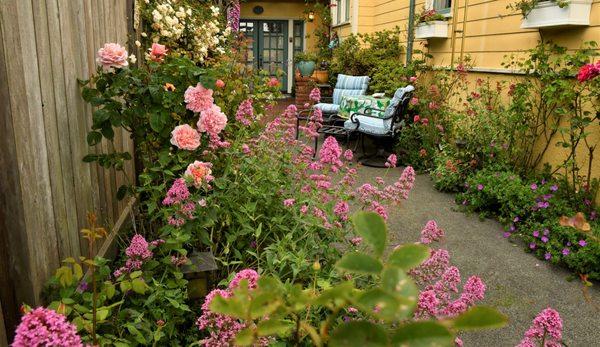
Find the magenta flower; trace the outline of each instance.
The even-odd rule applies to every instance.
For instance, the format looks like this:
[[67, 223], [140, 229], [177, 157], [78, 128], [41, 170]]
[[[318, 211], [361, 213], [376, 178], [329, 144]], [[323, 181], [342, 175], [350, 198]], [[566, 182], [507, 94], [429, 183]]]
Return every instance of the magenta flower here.
[[321, 97], [320, 89], [318, 88], [313, 88], [310, 93], [309, 95], [309, 99], [314, 102], [317, 103], [320, 101]]
[[585, 247], [587, 244], [588, 243], [584, 240], [579, 240], [578, 244], [582, 247]]
[[15, 332], [15, 337], [12, 346], [17, 347], [54, 346], [60, 346], [79, 347], [83, 346], [80, 337], [77, 333], [77, 328], [67, 320], [65, 316], [58, 313], [53, 310], [42, 307], [38, 307], [24, 315]]
[[482, 184], [478, 184], [477, 187], [478, 190], [481, 191], [484, 189], [484, 185]]
[[237, 273], [231, 281], [229, 285], [229, 290], [233, 290], [237, 288], [242, 280], [248, 280], [248, 289], [254, 289], [258, 287], [258, 280], [260, 276], [255, 270], [249, 269], [244, 269]]
[[344, 157], [347, 161], [351, 161], [353, 158], [353, 154], [352, 150], [348, 149], [344, 152]]
[[435, 241], [440, 241], [445, 235], [444, 231], [438, 227], [437, 223], [433, 220], [429, 220], [426, 224], [424, 228], [422, 229], [420, 242], [424, 244], [430, 244]]
[[390, 154], [386, 161], [385, 166], [388, 168], [395, 168], [397, 163], [397, 156], [394, 154]]
[[547, 252], [546, 252], [544, 256], [545, 260], [550, 260], [552, 256], [551, 253]]
[[599, 62], [595, 64], [587, 64], [581, 67], [577, 75], [577, 78], [579, 82], [584, 82], [594, 78], [599, 75], [600, 75], [600, 62]]
[[290, 207], [294, 205], [295, 201], [295, 199], [291, 198], [290, 199], [286, 199], [283, 201], [283, 205], [286, 207]]
[[558, 312], [551, 308], [546, 308], [535, 317], [531, 326], [525, 333], [524, 339], [521, 342], [517, 347], [539, 346], [543, 342], [544, 347], [558, 346], [562, 346], [562, 335], [563, 325], [562, 320]]
[[555, 192], [558, 190], [558, 186], [557, 185], [553, 185], [550, 187], [550, 191]]
[[563, 256], [568, 256], [570, 254], [570, 250], [568, 248], [564, 248], [562, 251]]

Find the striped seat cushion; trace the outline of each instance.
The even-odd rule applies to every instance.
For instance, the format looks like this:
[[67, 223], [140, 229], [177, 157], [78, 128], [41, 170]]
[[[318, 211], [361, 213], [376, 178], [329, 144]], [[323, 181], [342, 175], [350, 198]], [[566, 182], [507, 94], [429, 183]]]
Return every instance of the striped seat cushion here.
[[333, 104], [339, 105], [343, 96], [348, 95], [365, 95], [367, 91], [370, 79], [368, 76], [352, 76], [341, 74], [339, 73], [336, 85], [334, 89], [333, 96]]
[[320, 109], [323, 113], [324, 114], [335, 114], [339, 112], [339, 110], [340, 106], [336, 104], [324, 103], [319, 103], [313, 106], [316, 108]]

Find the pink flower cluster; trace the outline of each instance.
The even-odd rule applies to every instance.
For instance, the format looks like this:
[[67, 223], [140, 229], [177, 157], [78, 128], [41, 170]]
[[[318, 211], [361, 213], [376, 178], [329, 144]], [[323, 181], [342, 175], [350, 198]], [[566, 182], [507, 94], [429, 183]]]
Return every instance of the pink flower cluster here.
[[195, 87], [191, 86], [188, 87], [184, 94], [184, 100], [186, 104], [186, 108], [192, 112], [199, 113], [209, 109], [212, 107], [214, 101], [213, 96], [213, 90], [205, 88], [200, 82]]
[[320, 101], [321, 97], [321, 93], [319, 88], [313, 88], [310, 93], [309, 95], [309, 99], [314, 102], [317, 103]]
[[579, 82], [584, 82], [592, 79], [599, 75], [600, 75], [600, 61], [591, 64], [587, 64], [581, 67], [577, 75], [577, 78]]
[[331, 171], [338, 172], [340, 168], [343, 164], [340, 159], [342, 153], [342, 149], [339, 145], [337, 141], [334, 136], [328, 136], [325, 140], [322, 146], [319, 151], [319, 161], [321, 164], [330, 165]]
[[200, 134], [188, 124], [184, 124], [175, 127], [171, 134], [171, 144], [181, 149], [192, 151], [196, 149], [200, 146]]
[[[524, 337], [517, 347], [535, 347], [539, 346], [546, 347], [563, 347], [562, 338], [563, 324], [559, 313], [555, 310], [551, 308], [546, 308], [537, 315], [529, 329], [525, 333]], [[543, 346], [541, 343], [543, 340]]]
[[162, 204], [166, 206], [182, 203], [189, 198], [190, 194], [186, 184], [185, 179], [181, 178], [175, 180], [173, 184], [167, 193], [167, 196], [163, 199]]
[[296, 116], [298, 110], [296, 105], [294, 104], [290, 104], [284, 111], [283, 116], [288, 119], [295, 119], [295, 115]]
[[[238, 319], [233, 317], [217, 313], [211, 311], [210, 306], [215, 297], [219, 296], [226, 299], [232, 296], [235, 289], [239, 286], [242, 280], [246, 280], [248, 284], [248, 288], [252, 290], [257, 288], [259, 276], [257, 272], [251, 269], [245, 269], [236, 274], [228, 286], [227, 290], [216, 289], [210, 292], [206, 297], [202, 307], [202, 314], [197, 320], [196, 324], [200, 330], [209, 330], [209, 337], [202, 341], [204, 346], [217, 347], [228, 347], [232, 346], [237, 334], [246, 327], [246, 324]], [[267, 346], [269, 341], [265, 338], [259, 340], [259, 346]]]
[[128, 66], [128, 53], [125, 48], [120, 45], [116, 43], [106, 43], [103, 47], [98, 50], [96, 62], [101, 65], [105, 72], [112, 72], [115, 68], [119, 69]]
[[440, 241], [445, 235], [444, 231], [438, 227], [437, 223], [433, 220], [429, 220], [426, 224], [424, 228], [422, 229], [421, 234], [420, 242], [424, 244], [430, 244], [435, 241]]
[[124, 266], [116, 270], [113, 274], [116, 277], [118, 277], [125, 273], [129, 273], [135, 270], [139, 270], [144, 262], [148, 260], [153, 257], [153, 252], [149, 248], [149, 244], [141, 234], [135, 234], [132, 238], [129, 245], [124, 253], [128, 256]]
[[32, 347], [55, 346], [60, 346], [79, 347], [83, 346], [79, 334], [78, 336], [76, 326], [67, 321], [65, 316], [57, 313], [53, 310], [42, 307], [38, 307], [24, 315], [15, 332], [15, 336], [12, 347]]
[[245, 126], [248, 126], [252, 124], [252, 121], [254, 117], [254, 110], [252, 104], [252, 99], [248, 99], [241, 102], [243, 103], [240, 104], [236, 113], [236, 120]]
[[240, 4], [239, 0], [233, 0], [227, 10], [227, 21], [228, 25], [232, 30], [234, 32], [238, 32], [239, 30], [240, 16], [241, 9], [240, 8]]
[[397, 156], [394, 154], [390, 154], [386, 161], [385, 166], [385, 167], [390, 168], [395, 168], [397, 165]]

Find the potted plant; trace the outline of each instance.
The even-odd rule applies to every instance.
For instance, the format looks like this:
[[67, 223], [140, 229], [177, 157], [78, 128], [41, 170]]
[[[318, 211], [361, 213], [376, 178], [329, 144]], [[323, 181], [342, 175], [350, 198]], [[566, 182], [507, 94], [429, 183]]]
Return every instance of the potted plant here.
[[590, 26], [590, 16], [592, 0], [521, 0], [507, 7], [515, 10], [520, 11], [523, 17], [521, 28], [538, 28], [568, 26]]
[[316, 66], [316, 58], [315, 54], [307, 52], [300, 52], [296, 54], [294, 59], [296, 63], [296, 66], [300, 72], [303, 77], [308, 77], [312, 76]]
[[415, 38], [419, 39], [440, 38], [448, 38], [448, 31], [447, 18], [443, 15], [438, 13], [433, 9], [431, 10], [424, 10], [417, 18], [417, 23], [415, 33]]
[[325, 84], [328, 82], [329, 78], [329, 73], [328, 69], [329, 65], [329, 61], [323, 60], [319, 63], [318, 69], [315, 70], [313, 76], [312, 76], [317, 82], [321, 84]]

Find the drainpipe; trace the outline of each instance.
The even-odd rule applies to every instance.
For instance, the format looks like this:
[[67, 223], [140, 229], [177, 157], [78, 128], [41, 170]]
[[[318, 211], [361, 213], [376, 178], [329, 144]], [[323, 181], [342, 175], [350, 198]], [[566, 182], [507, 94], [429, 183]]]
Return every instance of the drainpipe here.
[[410, 0], [409, 9], [409, 16], [407, 46], [406, 65], [410, 64], [412, 60], [413, 47], [414, 35], [414, 27], [415, 5], [415, 0]]

